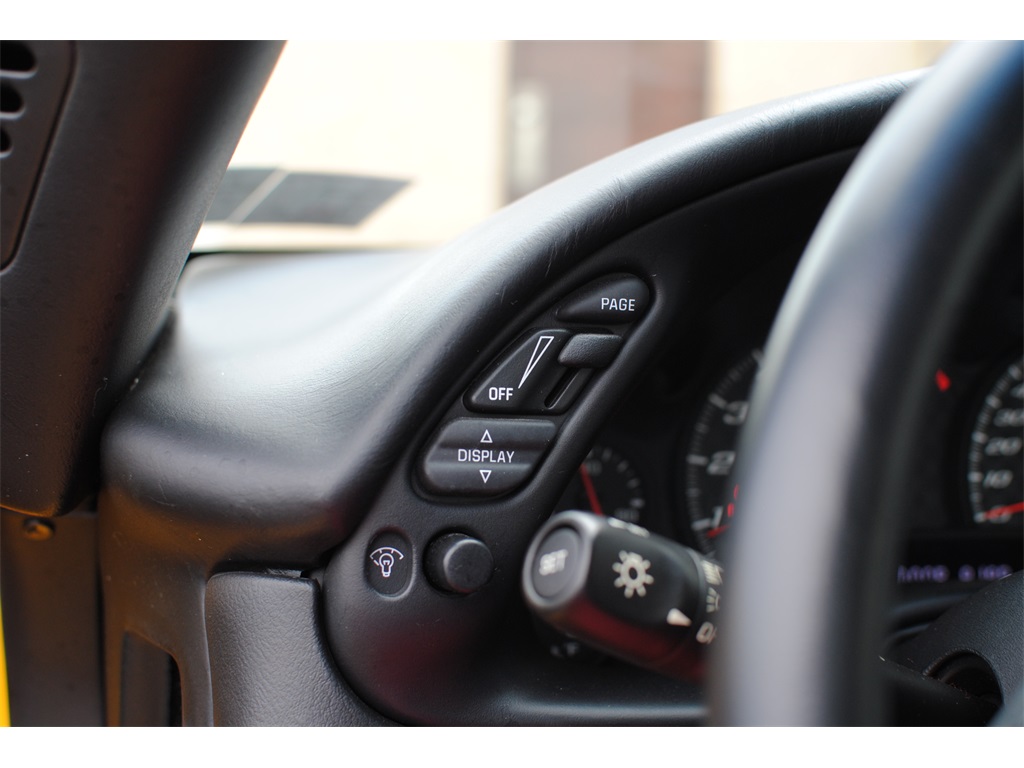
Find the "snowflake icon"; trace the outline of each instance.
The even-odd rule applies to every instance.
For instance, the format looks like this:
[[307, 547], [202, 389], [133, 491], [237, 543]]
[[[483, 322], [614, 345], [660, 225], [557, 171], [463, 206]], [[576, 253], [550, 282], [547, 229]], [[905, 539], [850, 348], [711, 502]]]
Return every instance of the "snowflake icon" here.
[[648, 573], [651, 563], [635, 552], [619, 551], [619, 562], [612, 564], [612, 569], [620, 575], [614, 580], [614, 586], [624, 588], [624, 596], [628, 599], [632, 597], [634, 593], [641, 597], [646, 596], [646, 585], [654, 583], [653, 577]]

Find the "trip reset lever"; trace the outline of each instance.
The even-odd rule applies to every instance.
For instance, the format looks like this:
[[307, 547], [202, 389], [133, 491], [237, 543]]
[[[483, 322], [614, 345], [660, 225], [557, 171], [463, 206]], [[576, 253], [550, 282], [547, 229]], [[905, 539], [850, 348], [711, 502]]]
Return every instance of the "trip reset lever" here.
[[549, 624], [581, 641], [627, 661], [675, 677], [692, 680], [702, 676], [704, 649], [716, 636], [723, 567], [691, 549], [632, 524], [586, 512], [570, 511], [554, 515], [536, 534], [527, 553], [523, 571], [523, 589], [528, 606]]

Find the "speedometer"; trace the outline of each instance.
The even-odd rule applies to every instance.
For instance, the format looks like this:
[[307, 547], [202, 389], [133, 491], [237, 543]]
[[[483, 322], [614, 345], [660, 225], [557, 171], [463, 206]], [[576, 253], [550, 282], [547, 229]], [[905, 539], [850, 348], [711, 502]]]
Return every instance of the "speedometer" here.
[[975, 524], [984, 526], [1001, 525], [1020, 527], [1024, 516], [1024, 470], [1021, 463], [1024, 452], [1024, 357], [1010, 363], [987, 392], [975, 417], [968, 450], [967, 481], [971, 518]]
[[721, 376], [703, 400], [687, 445], [685, 457], [685, 504], [688, 525], [695, 539], [707, 553], [714, 554], [719, 539], [730, 527], [738, 489], [731, 482], [740, 430], [747, 417], [750, 392], [761, 361], [761, 350], [755, 350], [738, 361]]

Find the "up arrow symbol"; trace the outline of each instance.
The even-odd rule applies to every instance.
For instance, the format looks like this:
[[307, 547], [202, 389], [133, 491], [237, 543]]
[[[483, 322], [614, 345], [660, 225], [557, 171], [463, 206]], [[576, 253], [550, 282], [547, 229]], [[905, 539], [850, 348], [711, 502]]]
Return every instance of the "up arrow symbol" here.
[[492, 470], [479, 469], [483, 481], [486, 485], [492, 472]]
[[493, 442], [489, 432], [486, 428], [479, 443], [491, 443]]

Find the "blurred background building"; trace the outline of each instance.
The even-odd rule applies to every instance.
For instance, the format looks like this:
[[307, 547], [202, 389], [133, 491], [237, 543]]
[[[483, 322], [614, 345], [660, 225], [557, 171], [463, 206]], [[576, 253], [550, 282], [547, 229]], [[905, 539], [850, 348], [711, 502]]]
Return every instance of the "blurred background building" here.
[[459, 234], [503, 205], [556, 178], [632, 144], [701, 119], [787, 95], [894, 72], [930, 66], [946, 46], [946, 42], [496, 41], [489, 42], [289, 43], [235, 155], [221, 191], [196, 244], [198, 250], [299, 248], [404, 247], [436, 244]]

